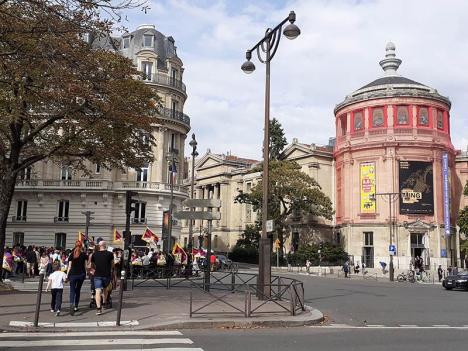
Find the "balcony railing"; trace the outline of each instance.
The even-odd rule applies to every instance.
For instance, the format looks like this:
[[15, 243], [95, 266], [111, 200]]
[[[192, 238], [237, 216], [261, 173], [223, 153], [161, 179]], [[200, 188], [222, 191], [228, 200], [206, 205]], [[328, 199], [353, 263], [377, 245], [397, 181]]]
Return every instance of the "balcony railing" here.
[[190, 117], [182, 112], [167, 108], [159, 108], [158, 111], [160, 115], [164, 118], [176, 120], [181, 122], [189, 126], [190, 126]]
[[54, 223], [68, 223], [69, 221], [69, 217], [54, 217]]
[[[168, 192], [170, 191], [170, 184], [166, 183], [154, 182], [132, 181], [119, 181], [115, 182], [108, 180], [69, 180], [65, 181], [61, 180], [52, 180], [34, 179], [32, 180], [21, 180], [17, 182], [17, 190], [32, 188], [58, 189], [56, 188], [67, 189], [76, 189], [109, 190], [113, 190], [144, 189]], [[188, 193], [187, 187], [180, 185], [174, 185], [174, 191], [186, 194]]]
[[147, 220], [146, 218], [132, 218], [132, 223], [135, 224], [146, 224]]
[[159, 73], [152, 75], [152, 76], [150, 81], [161, 85], [172, 87], [181, 91], [185, 94], [186, 92], [186, 85], [179, 79], [175, 79], [168, 75]]
[[12, 216], [11, 221], [14, 222], [25, 222], [27, 221], [27, 217], [25, 216]]

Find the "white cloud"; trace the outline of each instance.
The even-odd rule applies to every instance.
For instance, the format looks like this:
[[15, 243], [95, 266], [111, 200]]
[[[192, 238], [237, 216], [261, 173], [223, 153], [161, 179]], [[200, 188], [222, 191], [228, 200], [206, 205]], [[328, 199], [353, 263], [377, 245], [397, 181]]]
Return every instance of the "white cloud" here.
[[466, 149], [468, 118], [464, 111], [468, 111], [468, 100], [466, 60], [468, 56], [468, 28], [465, 24], [468, 3], [460, 0], [452, 0], [449, 5], [445, 2], [436, 0], [350, 1], [332, 0], [258, 1], [193, 1], [179, 0], [153, 1], [152, 9], [145, 15], [134, 12], [129, 24], [135, 28], [139, 23], [154, 23], [161, 32], [174, 37], [186, 69], [185, 78], [189, 95], [184, 111], [191, 117], [193, 130], [197, 135], [201, 150], [208, 148], [215, 152], [231, 151], [239, 156], [261, 158], [263, 129], [264, 67], [255, 57], [256, 71], [251, 75], [242, 74], [240, 67], [244, 60], [245, 51], [259, 40], [268, 26], [275, 25], [293, 9], [297, 15], [297, 24], [302, 30], [301, 36], [293, 41], [282, 38], [277, 54], [272, 63], [272, 95], [271, 116], [280, 119], [289, 141], [295, 136], [304, 142], [326, 143], [329, 137], [334, 135], [334, 108], [348, 93], [383, 75], [378, 63], [383, 57], [386, 43], [391, 40], [396, 44], [398, 57], [404, 61], [398, 72], [407, 77], [436, 88], [442, 94], [450, 97], [452, 104], [452, 141], [457, 148]]

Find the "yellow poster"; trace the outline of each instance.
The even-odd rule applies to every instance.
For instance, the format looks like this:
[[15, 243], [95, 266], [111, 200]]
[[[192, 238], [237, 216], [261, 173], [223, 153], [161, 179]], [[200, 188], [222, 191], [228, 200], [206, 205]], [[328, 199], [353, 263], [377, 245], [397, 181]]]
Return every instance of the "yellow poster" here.
[[360, 163], [360, 213], [375, 213], [376, 211], [375, 192], [376, 194], [375, 171], [375, 163], [372, 162]]

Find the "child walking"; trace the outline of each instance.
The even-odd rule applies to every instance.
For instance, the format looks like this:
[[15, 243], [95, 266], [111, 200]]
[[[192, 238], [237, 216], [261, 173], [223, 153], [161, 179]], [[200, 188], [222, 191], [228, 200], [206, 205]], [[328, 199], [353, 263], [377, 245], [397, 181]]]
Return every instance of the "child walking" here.
[[54, 262], [53, 267], [54, 272], [50, 275], [48, 279], [48, 283], [46, 288], [46, 292], [51, 288], [52, 299], [51, 302], [51, 312], [55, 312], [55, 316], [59, 316], [62, 302], [63, 290], [64, 286], [63, 285], [67, 278], [67, 275], [61, 271], [61, 266], [59, 262]]

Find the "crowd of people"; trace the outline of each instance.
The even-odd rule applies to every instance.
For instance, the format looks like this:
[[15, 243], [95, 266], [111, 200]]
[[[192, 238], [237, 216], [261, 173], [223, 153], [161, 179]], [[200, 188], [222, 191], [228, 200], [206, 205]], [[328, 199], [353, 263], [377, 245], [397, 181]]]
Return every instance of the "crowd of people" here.
[[64, 284], [69, 282], [70, 288], [69, 302], [71, 315], [78, 311], [79, 307], [82, 286], [87, 276], [91, 282], [91, 289], [95, 300], [96, 314], [102, 314], [102, 308], [108, 308], [111, 290], [116, 287], [116, 272], [120, 265], [122, 250], [118, 249], [108, 250], [106, 242], [99, 237], [96, 242], [89, 243], [89, 248], [85, 248], [82, 241], [76, 241], [73, 250], [67, 250], [34, 246], [16, 246], [12, 248], [6, 247], [4, 255], [2, 269], [2, 278], [6, 279], [23, 274], [24, 277], [33, 278], [39, 274], [44, 274], [44, 278], [48, 281], [46, 291], [50, 290], [52, 295], [51, 304], [51, 311], [58, 316], [61, 314]]

